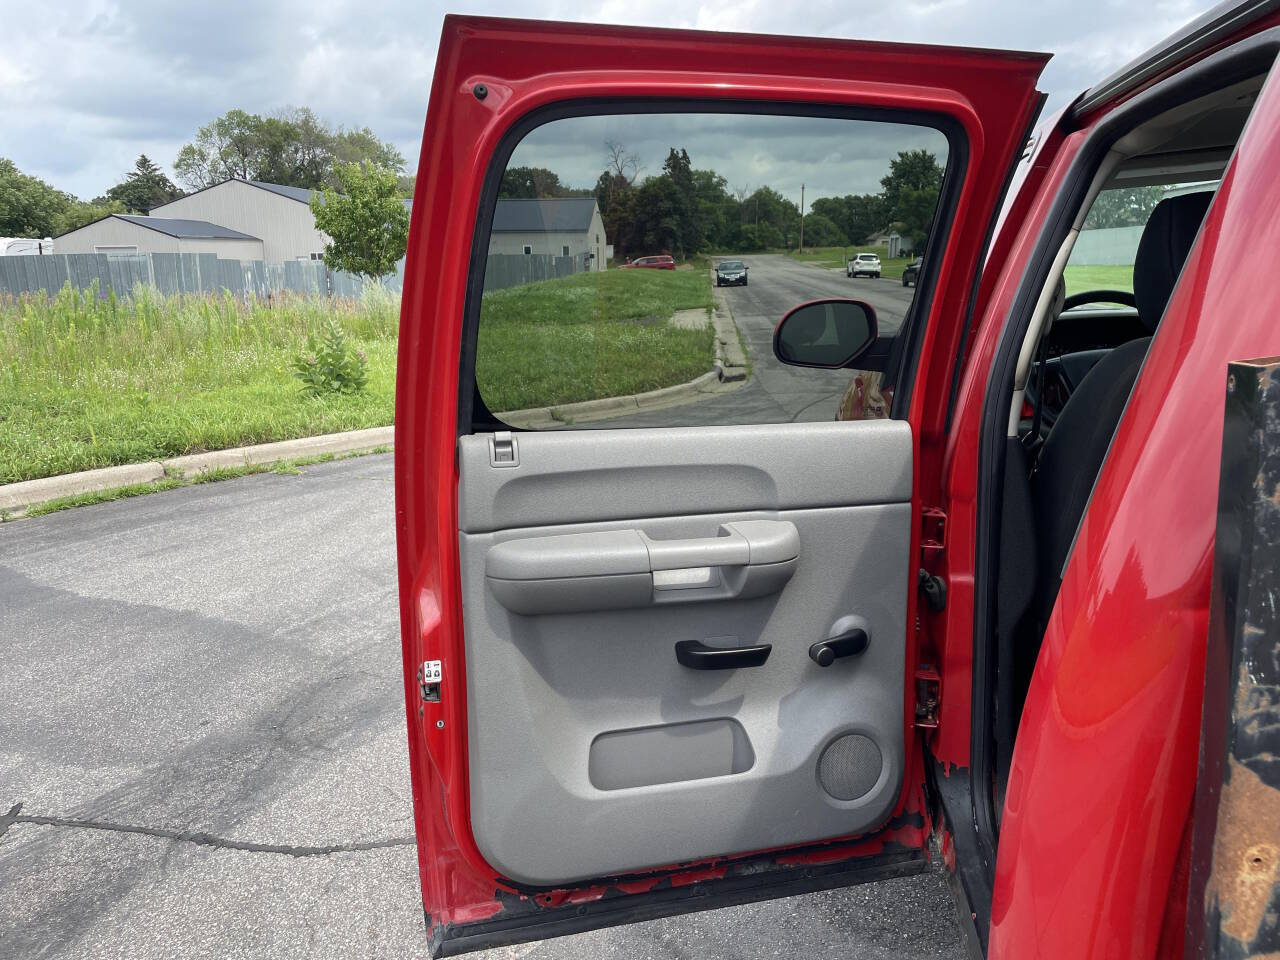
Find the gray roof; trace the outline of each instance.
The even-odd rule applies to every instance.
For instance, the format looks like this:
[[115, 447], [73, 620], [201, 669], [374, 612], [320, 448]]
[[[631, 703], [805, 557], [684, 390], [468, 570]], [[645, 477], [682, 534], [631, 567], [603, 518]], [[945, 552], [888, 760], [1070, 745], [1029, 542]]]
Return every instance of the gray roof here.
[[115, 214], [116, 218], [177, 238], [192, 239], [219, 239], [258, 240], [259, 238], [205, 221], [131, 215]]
[[529, 233], [540, 232], [584, 232], [589, 230], [596, 202], [592, 197], [580, 198], [514, 199], [498, 199], [494, 217], [492, 231]]
[[309, 204], [313, 195], [316, 191], [300, 187], [283, 185], [259, 181], [246, 181], [253, 185], [284, 197], [298, 201], [305, 204]]

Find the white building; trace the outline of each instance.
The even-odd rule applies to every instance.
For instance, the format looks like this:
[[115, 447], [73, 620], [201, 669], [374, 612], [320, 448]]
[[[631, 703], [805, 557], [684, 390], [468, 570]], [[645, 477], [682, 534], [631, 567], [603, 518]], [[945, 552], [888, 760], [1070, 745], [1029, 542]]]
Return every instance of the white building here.
[[263, 260], [264, 241], [256, 237], [215, 223], [199, 220], [112, 214], [56, 238], [57, 253], [64, 254], [100, 253], [120, 256], [151, 253], [212, 253], [224, 259]]
[[273, 262], [301, 259], [320, 259], [326, 242], [326, 236], [317, 229], [310, 207], [311, 189], [260, 182], [233, 179], [208, 187], [149, 210], [151, 218], [184, 218], [209, 222], [261, 239], [261, 249], [255, 258]]
[[581, 270], [603, 271], [606, 266], [609, 245], [598, 206], [594, 198], [498, 199], [489, 244], [489, 254], [511, 254], [569, 256], [582, 259]]

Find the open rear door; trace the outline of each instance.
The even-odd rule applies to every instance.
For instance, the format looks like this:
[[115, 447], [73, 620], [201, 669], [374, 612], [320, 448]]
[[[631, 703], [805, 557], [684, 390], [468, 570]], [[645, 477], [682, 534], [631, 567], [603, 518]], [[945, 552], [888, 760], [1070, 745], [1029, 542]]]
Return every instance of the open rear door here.
[[[937, 723], [927, 704], [917, 719], [917, 580], [922, 523], [935, 494], [948, 397], [976, 272], [1015, 155], [1037, 109], [1041, 55], [946, 48], [448, 17], [444, 24], [418, 176], [402, 307], [396, 426], [396, 512], [409, 743], [424, 906], [436, 955], [921, 871], [930, 825], [916, 721]], [[773, 327], [789, 304], [851, 296], [872, 306], [881, 334], [872, 376], [780, 366], [770, 348]], [[877, 194], [883, 276], [849, 279], [836, 245], [857, 229], [853, 200]], [[805, 258], [741, 252], [795, 244], [800, 194], [827, 199], [802, 225], [828, 251]], [[625, 262], [669, 253], [689, 261], [673, 272]], [[922, 257], [914, 286], [900, 281], [911, 243]], [[878, 411], [882, 419], [837, 422], [836, 410]], [[732, 249], [715, 265], [687, 254]]]

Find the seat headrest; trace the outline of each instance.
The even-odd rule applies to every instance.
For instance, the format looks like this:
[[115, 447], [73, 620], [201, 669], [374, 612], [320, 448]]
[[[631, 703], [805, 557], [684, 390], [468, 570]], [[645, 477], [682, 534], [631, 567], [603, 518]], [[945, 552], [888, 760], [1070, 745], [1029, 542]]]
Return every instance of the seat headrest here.
[[1136, 252], [1133, 275], [1134, 294], [1140, 320], [1150, 330], [1154, 331], [1163, 314], [1201, 223], [1213, 197], [1213, 192], [1206, 191], [1166, 198], [1155, 207], [1144, 229]]

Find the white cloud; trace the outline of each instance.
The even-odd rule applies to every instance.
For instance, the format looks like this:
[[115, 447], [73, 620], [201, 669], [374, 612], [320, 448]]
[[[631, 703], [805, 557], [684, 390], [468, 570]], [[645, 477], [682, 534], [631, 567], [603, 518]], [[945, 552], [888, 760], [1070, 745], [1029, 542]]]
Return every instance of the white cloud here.
[[[176, 5], [168, 0], [84, 0], [55, 4], [5, 2], [3, 16], [8, 43], [0, 59], [0, 155], [82, 197], [97, 196], [124, 174], [140, 151], [167, 167], [197, 127], [231, 107], [267, 114], [288, 105], [307, 105], [334, 124], [371, 127], [416, 163], [442, 17], [450, 5], [392, 0], [284, 0], [274, 3], [240, 0]], [[1112, 0], [912, 0], [871, 6], [840, 0], [813, 0], [802, 7], [760, 0], [710, 0], [680, 4], [638, 4], [630, 1], [488, 0], [461, 12], [571, 20], [1057, 51], [1040, 85], [1060, 104], [1210, 6], [1207, 0], [1157, 0], [1141, 3]]]

